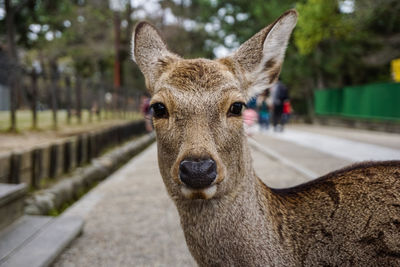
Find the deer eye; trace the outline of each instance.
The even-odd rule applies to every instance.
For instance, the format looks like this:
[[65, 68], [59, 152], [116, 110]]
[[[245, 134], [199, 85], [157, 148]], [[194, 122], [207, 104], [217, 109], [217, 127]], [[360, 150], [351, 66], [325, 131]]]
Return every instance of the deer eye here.
[[159, 102], [158, 102], [151, 105], [151, 109], [153, 110], [153, 117], [156, 118], [166, 118], [168, 117], [168, 113], [167, 109], [165, 105]]
[[245, 106], [245, 104], [241, 102], [237, 102], [233, 103], [230, 107], [228, 112], [228, 116], [241, 116], [243, 109]]

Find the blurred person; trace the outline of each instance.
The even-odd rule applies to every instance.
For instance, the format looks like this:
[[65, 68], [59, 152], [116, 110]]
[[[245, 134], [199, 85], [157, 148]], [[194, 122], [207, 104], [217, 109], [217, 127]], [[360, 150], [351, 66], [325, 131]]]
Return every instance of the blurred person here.
[[250, 99], [246, 105], [247, 107], [243, 112], [243, 117], [244, 127], [246, 134], [250, 136], [255, 133], [257, 129], [258, 115], [257, 111], [256, 110], [257, 106], [256, 103], [257, 97], [254, 97]]
[[279, 80], [279, 81], [272, 86], [271, 91], [272, 100], [273, 108], [272, 121], [273, 123], [274, 131], [282, 132], [283, 130], [284, 123], [282, 120], [283, 108], [285, 100], [289, 99], [287, 87]]
[[283, 106], [282, 123], [283, 125], [289, 122], [289, 120], [293, 111], [292, 108], [291, 104], [289, 99], [287, 99], [286, 101], [285, 99]]
[[258, 120], [261, 132], [262, 131], [267, 131], [269, 128], [269, 124], [270, 116], [268, 100], [269, 93], [269, 89], [267, 89], [257, 97]]
[[143, 94], [141, 97], [140, 110], [142, 114], [145, 119], [145, 127], [147, 131], [147, 132], [151, 132], [153, 130], [152, 121], [152, 111], [150, 105], [150, 98], [147, 94]]

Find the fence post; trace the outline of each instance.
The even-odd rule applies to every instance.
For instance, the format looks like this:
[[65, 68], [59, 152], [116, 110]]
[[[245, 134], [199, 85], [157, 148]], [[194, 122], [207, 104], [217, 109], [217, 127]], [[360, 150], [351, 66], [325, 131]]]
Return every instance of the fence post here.
[[40, 187], [40, 181], [43, 174], [42, 175], [43, 169], [43, 154], [42, 156], [43, 150], [40, 148], [38, 148], [33, 150], [31, 155], [32, 159], [31, 160], [32, 164], [31, 169], [32, 167], [31, 174], [32, 176], [31, 181], [31, 185], [34, 187], [32, 188], [39, 189]]
[[72, 142], [70, 141], [68, 141], [63, 144], [64, 147], [63, 152], [63, 171], [64, 173], [68, 173], [70, 171], [72, 163], [71, 156], [72, 158]]
[[10, 158], [10, 172], [9, 183], [17, 184], [20, 183], [20, 179], [21, 163], [21, 153], [17, 152], [15, 153], [13, 153]]
[[32, 105], [31, 103], [32, 111], [32, 127], [33, 129], [37, 129], [37, 101], [38, 97], [37, 82], [37, 73], [34, 67], [31, 73], [32, 89]]
[[97, 110], [97, 117], [98, 121], [101, 121], [101, 113], [103, 110], [102, 96], [104, 95], [103, 85], [101, 83], [99, 86], [100, 89], [97, 93], [97, 103], [98, 101]]
[[93, 108], [93, 91], [92, 93], [93, 88], [93, 84], [90, 80], [89, 82], [88, 80], [86, 88], [87, 96], [90, 96], [86, 98], [88, 99], [87, 106], [89, 114], [89, 119], [88, 117], [89, 123], [93, 123], [92, 122], [93, 113], [92, 115]]
[[79, 124], [83, 123], [82, 122], [81, 108], [82, 102], [81, 103], [82, 97], [82, 90], [81, 77], [78, 75], [76, 78], [76, 113], [78, 121]]
[[17, 72], [13, 74], [15, 75], [12, 75], [10, 86], [10, 131], [12, 132], [16, 132], [17, 126], [16, 116], [17, 104], [17, 92], [19, 88], [18, 73], [17, 75], [18, 70], [15, 71]]
[[59, 157], [59, 151], [58, 153], [59, 146], [56, 144], [52, 144], [50, 147], [50, 151], [49, 162], [50, 160], [49, 167], [49, 174], [48, 174], [50, 178], [55, 178], [57, 175], [57, 170], [59, 167], [60, 162]]
[[67, 118], [67, 124], [71, 124], [71, 92], [71, 81], [69, 76], [67, 76], [65, 77], [66, 93], [66, 100]]
[[128, 100], [128, 96], [127, 92], [126, 87], [122, 87], [123, 101], [123, 119], [126, 119], [127, 117], [127, 110]]

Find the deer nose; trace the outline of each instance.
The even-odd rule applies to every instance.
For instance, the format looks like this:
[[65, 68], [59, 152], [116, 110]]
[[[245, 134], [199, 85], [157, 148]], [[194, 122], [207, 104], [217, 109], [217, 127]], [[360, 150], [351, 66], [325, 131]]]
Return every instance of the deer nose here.
[[211, 159], [207, 159], [205, 160], [196, 161], [194, 160], [184, 160], [180, 163], [179, 170], [179, 176], [181, 181], [187, 186], [195, 189], [199, 189], [204, 188], [212, 184], [212, 182], [216, 179], [217, 175], [217, 169], [215, 161]]

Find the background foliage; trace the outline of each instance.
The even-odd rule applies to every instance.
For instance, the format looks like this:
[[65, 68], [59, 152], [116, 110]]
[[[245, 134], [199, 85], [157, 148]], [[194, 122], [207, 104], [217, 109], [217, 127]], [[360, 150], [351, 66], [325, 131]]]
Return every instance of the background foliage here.
[[[134, 24], [141, 19], [149, 20], [160, 28], [171, 50], [186, 57], [212, 57], [234, 49], [258, 31], [273, 21], [287, 9], [296, 8], [300, 14], [297, 26], [289, 46], [281, 77], [288, 86], [296, 112], [313, 115], [313, 91], [326, 88], [390, 81], [390, 60], [400, 57], [400, 2], [396, 0], [337, 0], [268, 0], [243, 1], [239, 0], [176, 0], [154, 1], [121, 1], [122, 8], [118, 14], [120, 18], [121, 37], [120, 52], [122, 84], [131, 90], [145, 91], [142, 74], [130, 60], [130, 37]], [[114, 43], [114, 12], [107, 1], [93, 0], [0, 0], [0, 32], [0, 44], [3, 52], [8, 50], [5, 2], [10, 2], [15, 9], [15, 41], [18, 51], [19, 64], [28, 69], [38, 64], [44, 74], [49, 73], [51, 64], [56, 64], [60, 72], [69, 73], [92, 79], [97, 82], [112, 84], [115, 54]], [[351, 11], [341, 10], [342, 4], [351, 4]], [[145, 7], [152, 4], [156, 8], [149, 12]]]

